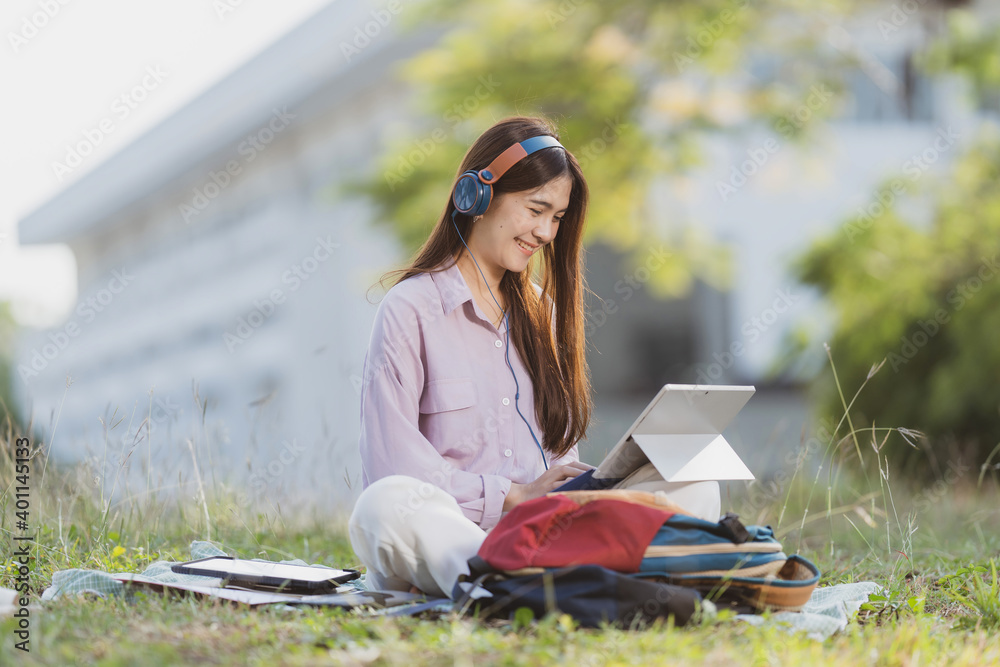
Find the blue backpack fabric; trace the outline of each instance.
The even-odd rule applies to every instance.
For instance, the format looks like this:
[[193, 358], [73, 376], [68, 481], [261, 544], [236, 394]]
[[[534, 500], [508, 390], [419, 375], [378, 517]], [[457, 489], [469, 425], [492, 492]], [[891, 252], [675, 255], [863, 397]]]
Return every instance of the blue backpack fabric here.
[[727, 514], [715, 523], [678, 513], [666, 521], [646, 549], [637, 575], [657, 581], [694, 588], [710, 599], [746, 613], [767, 609], [778, 611], [798, 611], [808, 600], [819, 581], [820, 572], [809, 560], [797, 555], [788, 556], [774, 536], [770, 526], [743, 525], [735, 514]]

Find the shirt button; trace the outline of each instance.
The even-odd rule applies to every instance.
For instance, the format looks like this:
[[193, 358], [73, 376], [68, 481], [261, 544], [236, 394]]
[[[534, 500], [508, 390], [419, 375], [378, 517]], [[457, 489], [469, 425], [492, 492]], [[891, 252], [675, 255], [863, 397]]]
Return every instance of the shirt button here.
[[504, 397], [502, 400], [502, 404], [505, 406], [509, 405], [510, 401], [509, 398]]
[[502, 343], [499, 339], [495, 341], [495, 347], [499, 348], [502, 347], [503, 344]]
[[505, 457], [511, 457], [512, 455], [512, 450], [510, 449], [506, 449], [504, 452]]

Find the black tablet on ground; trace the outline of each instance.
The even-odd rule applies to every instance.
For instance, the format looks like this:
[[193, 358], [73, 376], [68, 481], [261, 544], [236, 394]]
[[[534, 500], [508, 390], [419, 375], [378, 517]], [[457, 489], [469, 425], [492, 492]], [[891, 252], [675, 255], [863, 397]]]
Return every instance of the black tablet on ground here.
[[171, 570], [180, 574], [187, 574], [221, 578], [224, 585], [231, 585], [254, 589], [313, 595], [334, 592], [340, 584], [359, 578], [360, 572], [353, 570], [345, 570], [316, 566], [301, 565], [223, 557], [210, 557], [193, 561], [172, 565]]

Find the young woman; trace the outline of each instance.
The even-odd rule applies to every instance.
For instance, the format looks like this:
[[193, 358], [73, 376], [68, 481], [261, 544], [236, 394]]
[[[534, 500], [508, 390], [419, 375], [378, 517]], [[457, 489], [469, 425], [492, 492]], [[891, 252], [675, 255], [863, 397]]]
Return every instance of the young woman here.
[[[592, 467], [579, 462], [577, 443], [587, 432], [592, 406], [585, 352], [581, 240], [590, 193], [577, 159], [559, 143], [555, 129], [542, 118], [514, 117], [500, 121], [482, 134], [465, 155], [449, 202], [427, 241], [378, 307], [363, 372], [360, 445], [364, 487], [349, 521], [349, 535], [355, 552], [366, 566], [368, 587], [385, 590], [420, 590], [432, 595], [451, 597], [454, 583], [500, 516], [521, 502], [543, 495]], [[619, 487], [662, 491], [695, 515], [719, 519], [718, 483], [668, 484], [649, 465], [620, 483]], [[533, 259], [541, 263], [540, 286], [531, 280]]]

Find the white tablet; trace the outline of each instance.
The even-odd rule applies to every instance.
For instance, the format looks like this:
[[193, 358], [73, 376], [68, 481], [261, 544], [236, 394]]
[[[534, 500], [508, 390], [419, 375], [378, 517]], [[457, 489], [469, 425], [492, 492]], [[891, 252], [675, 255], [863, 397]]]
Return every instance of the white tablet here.
[[749, 480], [755, 478], [721, 434], [754, 393], [754, 386], [665, 384], [594, 472], [594, 478], [623, 478], [647, 461], [651, 462], [667, 482], [686, 482], [716, 480]]

